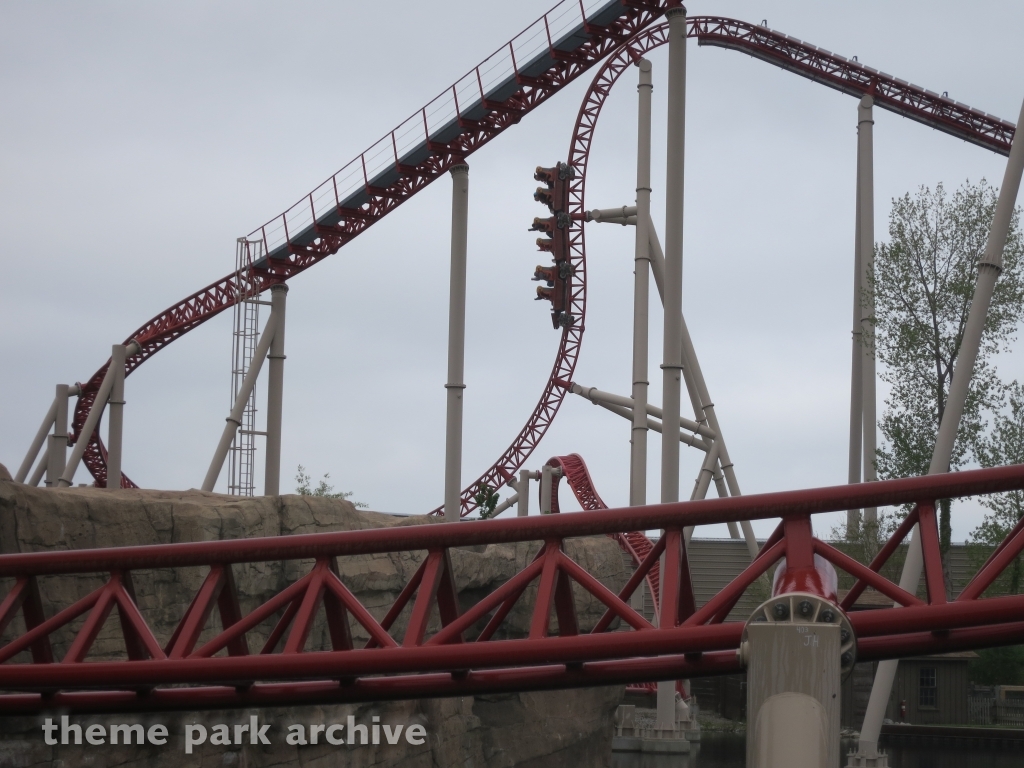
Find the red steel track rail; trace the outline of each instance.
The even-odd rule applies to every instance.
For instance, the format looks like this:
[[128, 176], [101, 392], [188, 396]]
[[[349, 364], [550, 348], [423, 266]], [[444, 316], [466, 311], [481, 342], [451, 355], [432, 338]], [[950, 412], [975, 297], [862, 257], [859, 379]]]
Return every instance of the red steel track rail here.
[[[0, 555], [0, 576], [15, 581], [0, 604], [0, 629], [9, 628], [20, 611], [26, 628], [0, 648], [0, 711], [23, 713], [58, 707], [76, 711], [165, 709], [376, 700], [586, 686], [680, 678], [739, 671], [737, 651], [743, 624], [723, 622], [727, 612], [754, 580], [785, 556], [788, 576], [813, 571], [816, 554], [905, 607], [861, 611], [850, 616], [862, 661], [1024, 641], [1024, 596], [982, 598], [989, 586], [1024, 548], [1024, 522], [1011, 533], [956, 600], [948, 601], [942, 588], [934, 500], [1024, 489], [1024, 464], [1009, 467], [808, 490], [546, 516], [236, 540]], [[927, 602], [879, 575], [880, 561], [865, 567], [812, 534], [812, 515], [854, 508], [914, 504], [925, 553]], [[615, 595], [565, 553], [564, 540], [589, 535], [616, 535], [634, 530], [663, 529], [665, 542], [660, 628], [654, 627], [628, 605], [631, 591], [657, 558], [647, 557], [625, 588]], [[782, 517], [758, 558], [706, 605], [694, 606], [683, 538], [685, 526]], [[539, 555], [495, 591], [466, 605], [459, 604], [450, 549], [510, 542], [540, 542]], [[337, 559], [357, 554], [423, 552], [420, 566], [385, 613], [364, 606], [338, 574]], [[133, 596], [132, 582], [153, 569], [181, 569], [205, 566], [206, 576], [169, 638], [157, 638]], [[240, 610], [233, 569], [275, 561], [312, 561], [313, 565], [289, 570], [304, 574], [246, 613]], [[41, 596], [62, 580], [103, 574], [102, 586], [46, 618]], [[537, 584], [527, 638], [490, 639], [530, 585]], [[121, 660], [87, 661], [91, 646], [115, 607], [126, 652]], [[588, 591], [608, 608], [591, 632], [580, 626], [572, 588]], [[325, 614], [332, 650], [305, 651], [312, 624], [321, 611]], [[261, 651], [250, 648], [247, 632], [277, 618]], [[74, 630], [62, 659], [56, 660], [49, 636], [60, 629]], [[200, 646], [198, 640], [214, 607], [220, 612], [221, 629]], [[359, 625], [371, 639], [362, 647], [354, 647], [352, 627]], [[404, 610], [409, 618], [403, 637], [391, 628]], [[441, 622], [434, 632], [427, 620], [435, 610]], [[628, 629], [608, 632], [614, 617]], [[24, 651], [32, 661], [11, 661]], [[558, 634], [549, 633], [553, 614]]]
[[[427, 106], [421, 112], [429, 155], [413, 165], [402, 162], [397, 136], [406, 122], [279, 217], [253, 232], [273, 252], [281, 248], [266, 241], [268, 228], [285, 232], [285, 252], [261, 268], [230, 274], [154, 317], [128, 337], [139, 342], [141, 350], [126, 361], [126, 375], [169, 343], [234, 304], [239, 295], [266, 290], [326, 258], [440, 176], [452, 166], [514, 124], [602, 59], [608, 58], [584, 99], [574, 131], [569, 161], [578, 171], [570, 193], [571, 209], [578, 214], [584, 210], [585, 169], [598, 114], [612, 84], [633, 60], [666, 41], [667, 25], [649, 27], [673, 0], [648, 2], [624, 2], [622, 14], [605, 26], [584, 23], [587, 39], [567, 54], [548, 41], [550, 65], [542, 72], [523, 73], [515, 60], [516, 42], [539, 24], [548, 29], [548, 20], [564, 3], [509, 43], [515, 87], [499, 104], [487, 99], [481, 72], [505, 47], [463, 78], [480, 82], [480, 100], [485, 112], [478, 118], [459, 111], [459, 83], [451, 88], [460, 134], [444, 144], [431, 140]], [[767, 28], [719, 17], [692, 17], [687, 32], [701, 44], [736, 49], [854, 96], [872, 94], [879, 106], [1001, 154], [1007, 154], [1014, 130], [1013, 124]], [[475, 509], [474, 497], [484, 484], [496, 488], [511, 480], [544, 435], [563, 399], [577, 360], [585, 324], [586, 294], [583, 224], [574, 216], [571, 238], [572, 260], [577, 272], [571, 284], [571, 310], [579, 321], [564, 330], [553, 367], [540, 400], [521, 431], [498, 460], [461, 495], [463, 516]], [[73, 415], [73, 438], [77, 441], [109, 363], [109, 359], [82, 387]], [[91, 437], [83, 460], [99, 486], [106, 486], [106, 456], [97, 430]], [[358, 207], [345, 207], [337, 183], [346, 169], [361, 166], [363, 178]], [[381, 144], [394, 147], [394, 160], [373, 178], [367, 174], [368, 161], [379, 164]], [[307, 197], [312, 228], [289, 230], [288, 213], [307, 207]], [[334, 189], [335, 208], [332, 224], [320, 224], [324, 190]], [[135, 486], [125, 475], [121, 484]]]

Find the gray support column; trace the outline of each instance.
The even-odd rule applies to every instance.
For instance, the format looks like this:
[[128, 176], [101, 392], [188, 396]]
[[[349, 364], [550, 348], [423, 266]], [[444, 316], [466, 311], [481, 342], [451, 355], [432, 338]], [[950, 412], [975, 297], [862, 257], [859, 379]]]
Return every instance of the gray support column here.
[[47, 465], [45, 486], [50, 487], [56, 487], [58, 481], [64, 470], [67, 459], [68, 431], [68, 384], [57, 384], [55, 391], [55, 400], [56, 408], [52, 433], [47, 439]]
[[265, 325], [246, 374], [239, 389], [233, 407], [226, 420], [225, 426], [202, 486], [203, 491], [212, 492], [220, 473], [236, 431], [241, 424], [242, 414], [255, 384], [276, 332], [278, 319], [277, 315], [272, 311]]
[[468, 164], [460, 163], [451, 168], [453, 186], [452, 193], [451, 265], [449, 317], [447, 404], [444, 483], [444, 520], [450, 522], [461, 520], [461, 478], [463, 423], [464, 367], [468, 208]]
[[[948, 472], [955, 439], [963, 412], [970, 382], [972, 378], [988, 309], [997, 278], [1002, 268], [1002, 256], [1024, 169], [1024, 139], [1019, 130], [1014, 135], [985, 252], [980, 262], [974, 295], [952, 379], [928, 474]], [[883, 765], [865, 761], [877, 758], [877, 741], [898, 665], [897, 660], [884, 660], [878, 665], [861, 733], [857, 757], [865, 759], [855, 765]], [[921, 577], [923, 560], [918, 527], [915, 525], [900, 581], [900, 587], [914, 594]], [[1024, 103], [1017, 124], [1024, 127]]]
[[661, 503], [679, 501], [679, 428], [682, 364], [681, 348], [682, 338], [683, 219], [684, 197], [685, 96], [686, 78], [686, 11], [678, 6], [665, 12], [669, 25], [669, 50], [666, 196], [664, 313], [662, 466], [661, 471]]
[[110, 366], [113, 373], [113, 377], [109, 401], [107, 454], [107, 489], [120, 489], [122, 472], [123, 418], [126, 350], [126, 345], [113, 345]]
[[27, 484], [33, 487], [37, 487], [48, 467], [48, 454], [44, 452], [41, 455], [38, 463], [30, 478], [28, 479]]
[[[864, 430], [863, 407], [863, 365], [864, 353], [862, 333], [862, 311], [863, 289], [861, 253], [861, 188], [859, 126], [858, 128], [857, 163], [855, 201], [855, 233], [853, 296], [851, 341], [851, 372], [848, 477], [848, 483], [853, 484], [861, 482], [862, 439]], [[847, 510], [847, 538], [852, 538], [854, 532], [859, 529], [861, 521], [861, 509]]]
[[[730, 495], [739, 496], [741, 492], [720, 426], [715, 409], [705, 382], [684, 318], [680, 315], [682, 338], [681, 356], [684, 361], [687, 384], [693, 398], [695, 407], [701, 410], [718, 446], [719, 460]], [[652, 224], [650, 230], [651, 262], [655, 282], [664, 303], [665, 289], [665, 257]], [[741, 527], [751, 558], [755, 558], [759, 550], [756, 539], [749, 521], [741, 521]]]
[[[869, 276], [873, 273], [874, 253], [873, 150], [873, 99], [869, 96], [863, 96], [858, 109], [858, 239], [859, 257], [861, 271], [860, 284], [865, 288], [869, 287]], [[862, 441], [863, 457], [862, 464], [864, 482], [877, 480], [876, 463], [877, 418], [876, 413], [876, 362], [872, 340], [873, 336], [874, 305], [871, 291], [864, 293], [867, 303], [861, 306], [862, 398], [863, 437]], [[877, 508], [865, 508], [864, 513], [864, 523], [877, 523]]]
[[[72, 485], [74, 475], [87, 447], [92, 434], [97, 428], [111, 393], [115, 374], [113, 364], [108, 364], [107, 370], [97, 392], [91, 409], [65, 468], [57, 483], [57, 487], [68, 487]], [[135, 354], [139, 349], [138, 342], [132, 341], [128, 346], [128, 354]]]
[[285, 317], [288, 286], [283, 283], [271, 287], [271, 312], [277, 317], [276, 328], [268, 351], [268, 390], [266, 452], [264, 496], [277, 496], [280, 492], [281, 439], [282, 427], [283, 389], [285, 351]]
[[[668, 9], [665, 15], [669, 24], [669, 52], [667, 138], [665, 255], [663, 374], [661, 488], [661, 503], [670, 503], [679, 501], [679, 468], [680, 402], [683, 370], [682, 353], [682, 300], [685, 124], [686, 70], [686, 11], [682, 6]], [[662, 681], [658, 683], [656, 729], [673, 730], [675, 722], [675, 681]]]
[[38, 430], [22, 463], [14, 477], [15, 481], [21, 483], [25, 482], [42, 447], [47, 438], [47, 434], [54, 422], [58, 407], [58, 401], [56, 398], [51, 404], [43, 421]]
[[637, 64], [639, 71], [639, 85], [637, 172], [636, 192], [637, 218], [635, 241], [634, 297], [632, 378], [632, 418], [630, 464], [630, 506], [647, 504], [647, 457], [648, 439], [647, 420], [649, 353], [649, 296], [650, 262], [649, 233], [651, 186], [650, 174], [651, 152], [651, 127], [652, 65], [647, 59], [641, 59]]
[[518, 497], [517, 504], [517, 516], [522, 517], [528, 516], [529, 512], [529, 500], [530, 480], [533, 474], [530, 470], [520, 470], [518, 483], [516, 488]]

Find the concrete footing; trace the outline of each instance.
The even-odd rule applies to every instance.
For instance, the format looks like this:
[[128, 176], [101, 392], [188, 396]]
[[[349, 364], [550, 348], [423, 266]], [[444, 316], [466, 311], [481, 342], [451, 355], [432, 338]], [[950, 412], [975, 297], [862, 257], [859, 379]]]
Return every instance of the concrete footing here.
[[878, 752], [871, 756], [861, 755], [857, 751], [853, 751], [848, 754], [848, 761], [845, 768], [888, 768], [889, 766], [887, 755], [883, 752]]
[[695, 717], [688, 706], [682, 702], [677, 693], [675, 723], [672, 729], [659, 729], [655, 727], [654, 718], [655, 710], [639, 710], [633, 705], [620, 705], [615, 714], [615, 729], [612, 747], [613, 752], [636, 752], [650, 754], [685, 754], [690, 752], [691, 744], [700, 741], [700, 730]]

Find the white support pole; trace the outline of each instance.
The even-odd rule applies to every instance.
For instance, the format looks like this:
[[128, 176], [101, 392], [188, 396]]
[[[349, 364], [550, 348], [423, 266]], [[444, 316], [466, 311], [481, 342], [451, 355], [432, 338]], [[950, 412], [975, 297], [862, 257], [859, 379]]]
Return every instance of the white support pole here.
[[[601, 223], [611, 223], [618, 224], [622, 226], [632, 225], [636, 225], [638, 206], [622, 206], [618, 208], [600, 209], [594, 209], [586, 213], [586, 220]], [[649, 132], [648, 134], [648, 180], [649, 178]], [[641, 109], [643, 109], [643, 94], [641, 91]]]
[[501, 514], [508, 509], [517, 504], [519, 497], [519, 493], [514, 493], [505, 499], [499, 504], [495, 508], [493, 512], [490, 516], [491, 519]]
[[55, 392], [55, 402], [57, 406], [52, 433], [48, 438], [47, 455], [46, 486], [51, 487], [56, 487], [58, 480], [64, 471], [67, 459], [68, 435], [68, 400], [70, 387], [65, 384], [57, 384]]
[[[928, 474], [948, 472], [956, 435], [963, 412], [979, 349], [986, 318], [997, 278], [1002, 268], [1002, 256], [1024, 169], [1024, 140], [1018, 131], [1014, 135], [985, 251], [980, 263], [976, 286], [956, 363]], [[858, 758], [877, 759], [877, 743], [898, 664], [896, 660], [883, 660], [878, 666], [863, 724], [857, 754]], [[923, 559], [918, 527], [915, 525], [900, 581], [900, 588], [914, 594], [921, 578]], [[1017, 124], [1024, 127], [1024, 103]], [[873, 765], [862, 761], [859, 765]]]
[[539, 505], [541, 514], [550, 514], [552, 510], [552, 484], [554, 479], [562, 477], [561, 470], [557, 467], [545, 464], [540, 473], [540, 501]]
[[522, 517], [528, 516], [529, 512], [529, 503], [530, 481], [537, 474], [525, 469], [521, 469], [519, 475], [519, 479], [516, 487], [518, 499], [517, 500], [517, 516]]
[[[861, 259], [860, 172], [860, 143], [858, 139], [855, 205], [855, 247], [851, 344], [851, 377], [850, 400], [848, 482], [852, 484], [861, 483], [862, 438], [864, 430], [863, 407], [863, 364], [864, 354], [862, 334], [862, 324], [863, 276]], [[859, 509], [847, 510], [847, 538], [851, 538], [860, 525], [861, 513]]]
[[637, 64], [639, 71], [639, 85], [637, 171], [636, 191], [637, 221], [635, 236], [634, 299], [632, 367], [632, 419], [630, 447], [630, 506], [641, 506], [647, 504], [647, 474], [648, 430], [647, 421], [649, 350], [649, 301], [650, 255], [648, 228], [650, 215], [651, 182], [650, 175], [651, 153], [651, 128], [652, 66], [649, 60], [641, 59]]
[[109, 400], [107, 455], [107, 489], [121, 489], [122, 465], [124, 390], [125, 379], [126, 345], [116, 344], [112, 346], [110, 367], [113, 372], [113, 378]]
[[24, 483], [46, 439], [51, 427], [54, 423], [58, 407], [58, 400], [54, 399], [49, 408], [46, 415], [35, 436], [14, 478], [16, 482]]
[[[57, 483], [57, 487], [71, 487], [75, 473], [93, 434], [97, 428], [109, 398], [114, 378], [114, 366], [109, 364], [107, 370], [96, 394], [95, 400], [64, 470]], [[126, 355], [134, 355], [140, 348], [137, 342], [133, 341], [128, 344]]]
[[264, 496], [275, 496], [280, 494], [280, 480], [284, 368], [285, 354], [285, 332], [286, 300], [288, 289], [287, 284], [278, 284], [271, 287], [271, 313], [277, 317], [275, 332], [268, 351], [268, 395], [266, 440], [265, 479]]
[[460, 501], [461, 483], [464, 377], [468, 202], [468, 165], [460, 163], [451, 168], [453, 186], [452, 194], [451, 264], [449, 318], [447, 404], [444, 483], [444, 520], [457, 523], [461, 518], [461, 505]]
[[212, 492], [221, 471], [235, 433], [241, 425], [242, 414], [255, 384], [264, 361], [267, 356], [277, 328], [278, 317], [272, 310], [263, 330], [246, 374], [240, 387], [231, 411], [226, 418], [226, 423], [202, 486], [203, 491]]
[[[592, 403], [626, 419], [632, 423], [633, 417], [633, 409], [627, 405], [621, 405], [588, 396], [584, 388], [573, 388], [573, 392], [589, 399]], [[707, 453], [713, 443], [710, 441], [694, 437], [680, 430], [680, 442]], [[662, 434], [661, 422], [649, 417], [646, 419], [647, 429]], [[628, 401], [628, 397], [622, 399]]]
[[[575, 383], [569, 390], [573, 393], [579, 395], [599, 405], [612, 405], [631, 410], [633, 409], [633, 399], [599, 390], [595, 387], [584, 387]], [[680, 417], [679, 421], [681, 429], [685, 429], [712, 440], [716, 437], [715, 433], [707, 427], [684, 417]], [[646, 414], [660, 420], [663, 415], [662, 409], [647, 402], [646, 409]]]
[[[741, 492], [715, 410], [713, 402], [710, 397], [684, 317], [680, 315], [682, 342], [682, 358], [685, 364], [684, 372], [687, 376], [687, 384], [696, 409], [701, 410], [718, 446], [719, 460], [730, 495], [739, 496]], [[664, 304], [665, 260], [657, 234], [652, 224], [649, 231], [650, 237], [652, 273]], [[759, 547], [749, 521], [741, 521], [740, 525], [751, 558], [756, 557]]]
[[35, 469], [32, 473], [31, 477], [28, 479], [27, 484], [33, 487], [37, 487], [47, 469], [48, 463], [48, 454], [44, 452], [40, 457]]
[[680, 6], [666, 11], [669, 28], [668, 100], [665, 247], [663, 379], [663, 422], [661, 476], [661, 503], [671, 503], [679, 500], [679, 426], [682, 365], [681, 340], [683, 257], [684, 160], [685, 132], [686, 60], [686, 10]]
[[718, 441], [713, 441], [708, 451], [699, 473], [696, 479], [690, 500], [697, 500], [705, 498], [715, 474], [718, 462]]
[[[873, 272], [874, 254], [873, 151], [873, 99], [869, 96], [863, 96], [858, 109], [858, 209], [859, 213], [858, 242], [860, 253], [861, 283], [865, 288], [869, 286], [869, 277]], [[874, 332], [874, 311], [873, 292], [867, 291], [865, 295], [868, 300], [861, 308], [862, 385], [863, 451], [862, 467], [864, 482], [871, 482], [877, 479], [875, 450], [877, 438], [876, 413], [876, 363], [873, 344]], [[864, 508], [864, 522], [871, 525], [877, 523], [877, 508]]]
[[[683, 220], [684, 206], [684, 169], [686, 78], [686, 9], [681, 6], [668, 9], [665, 15], [669, 25], [669, 51], [667, 136], [665, 253], [663, 375], [661, 485], [661, 503], [670, 503], [679, 501], [679, 436], [680, 402], [683, 370], [682, 347]], [[675, 681], [658, 682], [655, 729], [665, 731], [675, 730]]]

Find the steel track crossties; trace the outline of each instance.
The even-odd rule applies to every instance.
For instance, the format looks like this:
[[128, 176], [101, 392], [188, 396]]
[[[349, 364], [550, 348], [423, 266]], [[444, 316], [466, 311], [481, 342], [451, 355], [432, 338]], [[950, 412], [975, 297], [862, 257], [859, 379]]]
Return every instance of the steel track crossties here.
[[[152, 318], [127, 338], [139, 342], [141, 350], [126, 360], [126, 375], [168, 344], [236, 303], [238, 295], [265, 291], [331, 255], [469, 155], [520, 120], [599, 61], [608, 58], [585, 97], [573, 134], [568, 162], [578, 168], [569, 203], [578, 215], [584, 211], [585, 172], [597, 117], [612, 85], [632, 61], [666, 41], [667, 25], [650, 26], [672, 3], [668, 0], [626, 5], [604, 24], [592, 24], [587, 15], [569, 53], [552, 41], [548, 14], [469, 73], [460, 83], [475, 79], [481, 86], [473, 106], [480, 105], [482, 116], [459, 111], [459, 90], [455, 85], [412, 117], [423, 120], [423, 143], [430, 152], [413, 166], [399, 149], [400, 131], [408, 121], [374, 145], [375, 155], [363, 154], [281, 215], [249, 234], [250, 239], [263, 238], [266, 252], [277, 254], [260, 268], [229, 274]], [[765, 27], [732, 19], [696, 16], [688, 19], [688, 35], [702, 44], [737, 50], [854, 96], [871, 94], [879, 106], [1001, 154], [1008, 154], [1014, 124]], [[579, 270], [571, 288], [573, 311], [580, 321], [563, 331], [554, 364], [538, 404], [508, 449], [472, 484], [460, 494], [463, 517], [476, 508], [474, 497], [485, 484], [493, 488], [507, 484], [529, 457], [558, 411], [575, 367], [583, 335], [586, 303], [585, 245], [582, 224], [574, 216], [571, 245], [573, 265]], [[488, 99], [483, 80], [487, 65], [508, 47], [513, 69], [501, 102]], [[73, 442], [83, 438], [82, 429], [110, 360], [81, 386], [72, 421]], [[106, 487], [106, 453], [97, 430], [91, 435], [83, 460], [98, 486]], [[525, 63], [515, 61], [516, 42], [539, 24], [548, 31], [547, 49]], [[432, 130], [428, 123], [428, 109], [451, 92], [456, 112], [447, 124]], [[339, 192], [339, 178], [350, 168], [362, 169], [356, 192]], [[284, 247], [268, 242], [268, 230], [285, 232]], [[379, 146], [393, 146], [393, 157], [381, 166]], [[455, 136], [443, 144], [435, 139], [452, 124]], [[294, 222], [301, 209], [300, 222], [313, 221], [303, 228]], [[331, 224], [323, 213], [326, 194]], [[125, 474], [121, 485], [136, 487]], [[366, 168], [379, 169], [372, 178]], [[357, 207], [342, 204], [359, 200]]]

